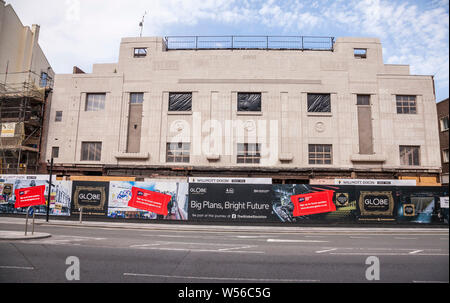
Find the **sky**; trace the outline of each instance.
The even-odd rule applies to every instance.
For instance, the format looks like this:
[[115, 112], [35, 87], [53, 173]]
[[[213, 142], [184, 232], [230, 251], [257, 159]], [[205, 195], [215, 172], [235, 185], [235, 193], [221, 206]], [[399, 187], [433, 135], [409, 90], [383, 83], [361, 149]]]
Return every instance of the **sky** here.
[[208, 35], [289, 35], [345, 37], [375, 37], [380, 39], [383, 47], [383, 59], [385, 64], [409, 64], [412, 74], [435, 75], [436, 100], [441, 101], [449, 96], [449, 0], [315, 0], [239, 0], [63, 0], [6, 0], [14, 9], [24, 25], [38, 24], [41, 26], [39, 43], [56, 73], [71, 73], [74, 64], [87, 72], [92, 72], [92, 63], [106, 63], [117, 62], [121, 37], [139, 37], [140, 30], [139, 23], [146, 11], [143, 32], [143, 36]]

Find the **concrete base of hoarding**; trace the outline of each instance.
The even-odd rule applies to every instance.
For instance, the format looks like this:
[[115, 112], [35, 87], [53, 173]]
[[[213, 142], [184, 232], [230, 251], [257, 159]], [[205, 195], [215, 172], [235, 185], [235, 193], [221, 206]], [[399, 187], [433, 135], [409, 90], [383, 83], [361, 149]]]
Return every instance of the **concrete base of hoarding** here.
[[36, 239], [40, 239], [47, 238], [51, 237], [51, 234], [47, 233], [36, 232], [32, 233], [31, 231], [26, 233], [28, 234], [26, 236], [24, 232], [10, 231], [0, 231], [0, 240], [21, 240]]

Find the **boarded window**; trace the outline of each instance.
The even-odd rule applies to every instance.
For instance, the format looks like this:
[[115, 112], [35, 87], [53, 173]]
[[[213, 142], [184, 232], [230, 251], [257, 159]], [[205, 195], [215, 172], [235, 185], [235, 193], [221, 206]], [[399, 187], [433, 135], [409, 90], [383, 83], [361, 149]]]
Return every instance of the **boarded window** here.
[[52, 153], [51, 157], [54, 158], [58, 158], [59, 156], [59, 147], [52, 147]]
[[99, 111], [104, 109], [105, 107], [105, 98], [106, 94], [104, 93], [88, 93], [86, 96], [86, 102], [85, 111]]
[[142, 93], [130, 93], [130, 103], [133, 104], [142, 104], [144, 99], [144, 94]]
[[60, 111], [56, 111], [55, 120], [55, 122], [61, 122], [62, 120], [62, 113], [64, 112]]
[[248, 163], [255, 164], [260, 163], [261, 155], [260, 151], [261, 149], [261, 144], [257, 143], [238, 143], [237, 146], [237, 163]]
[[134, 57], [137, 58], [141, 58], [146, 57], [147, 53], [147, 49], [145, 48], [134, 48]]
[[330, 94], [318, 94], [308, 93], [307, 96], [307, 111], [310, 112], [331, 112], [331, 107]]
[[420, 147], [418, 146], [400, 146], [400, 159], [401, 165], [412, 166], [416, 166], [420, 165]]
[[367, 58], [367, 49], [357, 48], [355, 48], [354, 51], [354, 57], [358, 59], [363, 59]]
[[167, 162], [173, 162], [188, 163], [190, 159], [190, 143], [185, 143], [179, 142], [177, 143], [167, 143], [166, 163]]
[[261, 111], [261, 93], [238, 93], [237, 96], [237, 110], [240, 111]]
[[397, 95], [396, 98], [397, 113], [400, 114], [415, 114], [417, 113], [416, 108], [416, 96], [402, 95]]
[[101, 155], [102, 143], [100, 142], [82, 142], [81, 153], [81, 160], [84, 161], [100, 161], [101, 159]]
[[188, 92], [190, 93], [169, 93], [169, 111], [191, 111], [192, 107], [192, 93]]
[[330, 144], [311, 144], [307, 147], [309, 148], [308, 153], [309, 160], [309, 164], [332, 164], [332, 145]]

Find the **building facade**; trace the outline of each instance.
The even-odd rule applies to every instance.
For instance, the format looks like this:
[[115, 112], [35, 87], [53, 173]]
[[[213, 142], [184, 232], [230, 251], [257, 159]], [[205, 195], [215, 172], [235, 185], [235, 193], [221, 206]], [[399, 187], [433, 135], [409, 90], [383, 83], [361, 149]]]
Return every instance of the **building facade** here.
[[0, 122], [2, 129], [0, 135], [0, 174], [17, 174], [22, 173], [35, 174], [39, 172], [46, 172], [46, 166], [40, 165], [45, 158], [45, 134], [46, 129], [45, 121], [46, 109], [51, 97], [51, 88], [53, 84], [54, 73], [44, 53], [38, 43], [40, 29], [39, 25], [24, 26], [10, 4], [6, 5], [4, 0], [0, 0]]
[[438, 183], [440, 170], [439, 137], [436, 127], [437, 119], [433, 76], [411, 75], [408, 65], [383, 64], [381, 42], [375, 38], [356, 38], [298, 37], [298, 41], [291, 37], [144, 37], [122, 39], [118, 63], [93, 65], [92, 73], [85, 73], [74, 67], [74, 74], [56, 74], [50, 120], [46, 158], [54, 158], [54, 172], [61, 175], [93, 175], [151, 177], [192, 176], [235, 176], [272, 177], [275, 183], [309, 183], [311, 179], [332, 178], [365, 178], [412, 179], [431, 184]]
[[437, 109], [439, 134], [442, 169], [441, 178], [441, 182], [444, 186], [449, 184], [449, 99], [447, 98], [437, 103]]

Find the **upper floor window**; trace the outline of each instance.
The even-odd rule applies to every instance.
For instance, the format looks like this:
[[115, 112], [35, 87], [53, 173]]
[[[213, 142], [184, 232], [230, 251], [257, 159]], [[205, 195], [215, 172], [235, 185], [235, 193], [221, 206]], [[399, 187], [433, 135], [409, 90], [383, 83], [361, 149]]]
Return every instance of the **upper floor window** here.
[[40, 83], [40, 87], [46, 87], [48, 83], [48, 74], [45, 72], [41, 72]]
[[130, 93], [130, 103], [133, 104], [141, 104], [143, 103], [144, 95], [143, 93]]
[[261, 153], [260, 154], [261, 148], [261, 144], [257, 143], [238, 143], [237, 146], [237, 163], [248, 163], [255, 164], [260, 163]]
[[188, 93], [184, 92], [185, 93], [169, 93], [169, 111], [191, 111], [192, 107], [192, 93]]
[[309, 164], [332, 164], [332, 145], [330, 144], [309, 144], [308, 147], [308, 152]]
[[440, 119], [440, 127], [442, 132], [448, 130], [449, 128], [449, 116], [447, 116]]
[[415, 114], [417, 113], [416, 106], [416, 96], [410, 95], [396, 95], [396, 101], [397, 113], [400, 114]]
[[104, 109], [105, 107], [105, 98], [106, 94], [104, 93], [88, 93], [86, 96], [86, 102], [85, 111], [99, 111]]
[[62, 116], [63, 112], [61, 111], [56, 111], [55, 120], [55, 122], [61, 122], [62, 120]]
[[449, 149], [444, 149], [442, 152], [442, 162], [445, 163], [449, 163]]
[[420, 146], [400, 146], [400, 163], [401, 165], [412, 166], [416, 166], [420, 165]]
[[134, 48], [134, 58], [139, 58], [146, 57], [147, 53], [147, 48]]
[[237, 110], [240, 111], [261, 111], [261, 93], [238, 93], [237, 96]]
[[178, 143], [167, 143], [166, 156], [166, 162], [175, 162], [188, 163], [190, 159], [190, 143], [176, 142]]
[[357, 105], [370, 105], [370, 95], [357, 95]]
[[357, 48], [355, 48], [354, 51], [354, 58], [361, 59], [363, 59], [367, 58], [367, 49]]
[[59, 147], [52, 147], [52, 152], [51, 157], [54, 158], [58, 158], [59, 156]]
[[81, 151], [81, 160], [92, 161], [99, 161], [101, 160], [101, 156], [102, 142], [82, 142]]
[[330, 94], [322, 94], [308, 93], [307, 96], [307, 111], [310, 112], [331, 112], [331, 105]]

